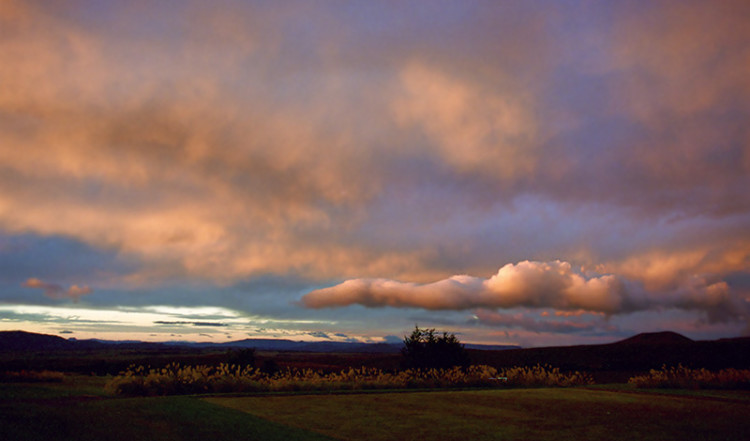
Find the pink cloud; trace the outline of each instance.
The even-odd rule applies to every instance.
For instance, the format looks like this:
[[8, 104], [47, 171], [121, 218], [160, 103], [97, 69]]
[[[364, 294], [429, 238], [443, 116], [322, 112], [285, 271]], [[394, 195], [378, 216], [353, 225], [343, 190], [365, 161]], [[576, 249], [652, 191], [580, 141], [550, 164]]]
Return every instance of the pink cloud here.
[[384, 279], [353, 279], [332, 287], [313, 291], [302, 297], [302, 304], [310, 308], [337, 307], [358, 304], [370, 307], [414, 307], [432, 310], [463, 310], [477, 308], [510, 308], [519, 306], [536, 307], [550, 307], [566, 310], [576, 310], [581, 309], [611, 313], [615, 312], [622, 306], [623, 286], [615, 276], [607, 275], [587, 278], [573, 271], [569, 263], [560, 261], [546, 262], [523, 261], [516, 264], [507, 264], [488, 280], [466, 275], [458, 275], [437, 282], [425, 284], [407, 283]]
[[[503, 266], [496, 274], [486, 279], [464, 275], [454, 276], [434, 283], [421, 284], [382, 279], [353, 279], [331, 287], [315, 290], [304, 295], [300, 301], [303, 306], [316, 309], [342, 307], [357, 304], [369, 307], [419, 308], [429, 310], [508, 309], [520, 307], [533, 308], [553, 308], [565, 316], [585, 314], [610, 315], [649, 310], [678, 309], [704, 311], [711, 322], [741, 319], [747, 310], [733, 295], [727, 283], [711, 278], [695, 276], [668, 291], [648, 292], [638, 283], [616, 275], [585, 275], [574, 270], [569, 263], [557, 260], [550, 262], [524, 261]], [[491, 317], [485, 314], [487, 320], [511, 320], [511, 316]]]
[[62, 285], [54, 283], [45, 282], [37, 278], [30, 278], [21, 285], [30, 288], [34, 288], [43, 290], [45, 296], [55, 299], [71, 298], [76, 301], [81, 297], [92, 293], [93, 292], [91, 288], [85, 285], [81, 286], [77, 285], [73, 285], [66, 289]]

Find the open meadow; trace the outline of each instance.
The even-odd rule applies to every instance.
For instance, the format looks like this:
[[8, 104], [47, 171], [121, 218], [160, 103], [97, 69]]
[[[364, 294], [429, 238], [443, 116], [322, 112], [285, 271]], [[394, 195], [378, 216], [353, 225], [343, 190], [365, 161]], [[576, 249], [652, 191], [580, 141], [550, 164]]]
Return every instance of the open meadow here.
[[0, 383], [0, 439], [17, 441], [120, 440], [126, 441], [219, 440], [324, 440], [331, 439], [315, 433], [293, 428], [207, 402], [196, 397], [183, 396], [124, 398], [108, 395], [104, 390], [105, 377], [67, 376], [62, 383]]
[[571, 440], [743, 440], [750, 439], [750, 391], [697, 391], [643, 390], [627, 385], [562, 388], [475, 389], [461, 390], [318, 393], [285, 393], [244, 395], [203, 395], [124, 398], [108, 394], [104, 387], [106, 377], [64, 376], [62, 383], [0, 383], [0, 424], [4, 439], [13, 440], [235, 440], [409, 440], [414, 439], [457, 440], [519, 440], [524, 439]]
[[747, 440], [750, 435], [750, 422], [746, 419], [750, 408], [750, 395], [665, 395], [624, 390], [598, 390], [587, 388], [553, 389], [532, 389], [489, 390], [311, 396], [259, 397], [218, 397], [205, 399], [210, 402], [226, 406], [288, 426], [303, 428], [344, 440], [381, 441], [392, 440], [541, 440]]

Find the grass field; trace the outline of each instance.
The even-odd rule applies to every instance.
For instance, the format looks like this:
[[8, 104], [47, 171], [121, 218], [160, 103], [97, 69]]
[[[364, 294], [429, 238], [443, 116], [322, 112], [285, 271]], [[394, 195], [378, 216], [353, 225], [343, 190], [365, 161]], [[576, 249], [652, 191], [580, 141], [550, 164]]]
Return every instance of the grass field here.
[[158, 440], [394, 440], [526, 440], [530, 439], [569, 440], [603, 439], [612, 440], [750, 440], [750, 393], [741, 391], [643, 392], [627, 386], [561, 389], [531, 389], [325, 394], [291, 394], [256, 396], [189, 396], [122, 398], [106, 395], [103, 386], [105, 381], [102, 377], [67, 376], [62, 383], [28, 383], [0, 384], [0, 440]]
[[218, 440], [280, 440], [321, 441], [331, 439], [323, 435], [282, 425], [191, 397], [119, 398], [104, 395], [104, 382], [101, 378], [79, 376], [58, 384], [0, 384], [0, 439], [9, 441], [118, 440], [126, 441], [147, 440], [152, 441], [193, 440], [197, 441]]
[[578, 389], [528, 389], [402, 393], [264, 397], [213, 397], [206, 400], [289, 426], [304, 428], [345, 440], [550, 440], [750, 440], [750, 396], [746, 393], [676, 395], [618, 390]]

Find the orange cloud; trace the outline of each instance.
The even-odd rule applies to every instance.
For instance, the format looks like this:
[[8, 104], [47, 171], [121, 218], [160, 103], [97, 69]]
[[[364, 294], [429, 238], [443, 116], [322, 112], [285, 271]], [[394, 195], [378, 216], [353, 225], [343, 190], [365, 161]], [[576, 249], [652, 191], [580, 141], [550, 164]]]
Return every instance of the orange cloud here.
[[526, 261], [516, 264], [507, 264], [489, 279], [484, 279], [463, 275], [428, 284], [406, 283], [383, 279], [354, 279], [332, 287], [313, 291], [302, 297], [302, 304], [311, 308], [336, 307], [358, 304], [370, 307], [414, 307], [435, 310], [461, 310], [477, 308], [510, 308], [519, 306], [542, 307], [570, 310], [582, 309], [615, 313], [622, 306], [624, 289], [619, 281], [613, 276], [608, 275], [586, 278], [572, 270], [570, 264], [558, 261], [550, 262], [535, 262]]
[[73, 285], [66, 289], [61, 285], [54, 283], [43, 282], [42, 280], [35, 278], [30, 278], [21, 286], [43, 290], [45, 296], [54, 299], [70, 298], [76, 301], [81, 297], [92, 293], [93, 292], [91, 288], [87, 286], [83, 286]]
[[598, 272], [619, 274], [629, 279], [640, 281], [649, 291], [666, 291], [673, 290], [684, 284], [695, 275], [713, 275], [717, 277], [722, 274], [747, 271], [747, 263], [750, 258], [750, 245], [743, 237], [733, 237], [726, 240], [715, 240], [711, 243], [671, 250], [659, 249], [653, 249], [638, 253], [634, 253], [622, 260], [605, 263], [595, 266]]
[[[418, 126], [432, 140], [438, 154], [449, 164], [464, 172], [478, 172], [505, 180], [513, 179], [534, 172], [537, 154], [533, 150], [538, 144], [536, 125], [527, 102], [521, 93], [508, 82], [502, 91], [483, 90], [480, 86], [419, 63], [411, 63], [404, 68], [401, 75], [404, 91], [394, 102], [394, 113], [398, 121], [405, 126]], [[502, 78], [495, 77], [493, 87], [503, 83]]]
[[[590, 311], [582, 310], [578, 310], [576, 311], [555, 311], [554, 315], [558, 317], [579, 317], [587, 315], [599, 315], [601, 316], [605, 314], [601, 313], [598, 313]], [[546, 315], [543, 312], [542, 316], [549, 316], [548, 312]]]
[[[0, 109], [8, 118], [0, 131], [0, 162], [6, 167], [0, 182], [0, 227], [7, 231], [70, 236], [99, 247], [112, 248], [147, 261], [149, 269], [132, 277], [132, 281], [187, 275], [225, 281], [258, 273], [298, 271], [316, 277], [385, 267], [389, 273], [414, 258], [415, 252], [383, 253], [378, 256], [343, 243], [320, 246], [301, 237], [313, 231], [323, 234], [357, 222], [358, 208], [378, 190], [380, 178], [372, 172], [376, 159], [349, 149], [355, 142], [343, 127], [329, 128], [335, 121], [317, 121], [311, 116], [334, 106], [340, 98], [314, 97], [308, 102], [278, 103], [271, 94], [254, 100], [225, 85], [226, 78], [216, 75], [216, 60], [239, 64], [254, 56], [274, 59], [273, 51], [256, 49], [255, 36], [241, 33], [249, 27], [227, 11], [209, 14], [206, 26], [193, 27], [200, 37], [177, 42], [177, 51], [166, 53], [164, 46], [147, 41], [123, 41], [56, 17], [53, 13], [16, 4], [18, 11], [35, 19], [3, 23], [0, 51]], [[257, 77], [242, 80], [259, 85], [250, 95], [264, 93], [268, 72], [256, 72]], [[208, 38], [240, 45], [243, 49], [217, 53]], [[197, 20], [204, 15], [196, 13], [189, 18]], [[135, 45], [139, 56], [132, 59]]]

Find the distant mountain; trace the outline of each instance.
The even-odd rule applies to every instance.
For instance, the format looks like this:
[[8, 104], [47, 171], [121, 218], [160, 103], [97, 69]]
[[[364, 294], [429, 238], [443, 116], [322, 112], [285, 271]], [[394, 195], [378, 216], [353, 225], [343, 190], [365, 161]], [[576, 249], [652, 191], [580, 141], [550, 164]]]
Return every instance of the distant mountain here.
[[[222, 343], [197, 343], [181, 342], [176, 344], [205, 348], [219, 347], [234, 348], [254, 348], [258, 350], [287, 351], [316, 352], [366, 353], [398, 353], [403, 348], [403, 343], [373, 343], [351, 342], [321, 341], [310, 342], [279, 339], [246, 339], [242, 340]], [[466, 349], [485, 350], [495, 350], [518, 349], [518, 346], [504, 345], [491, 345], [465, 344]]]
[[[0, 352], [11, 352], [65, 350], [83, 349], [90, 350], [110, 347], [120, 349], [142, 349], [155, 350], [159, 348], [171, 347], [207, 349], [251, 348], [268, 351], [288, 351], [334, 353], [364, 353], [385, 354], [398, 353], [403, 345], [402, 343], [375, 343], [320, 341], [311, 342], [307, 341], [295, 341], [284, 339], [249, 339], [220, 343], [204, 342], [200, 343], [192, 342], [164, 342], [160, 343], [133, 341], [112, 341], [96, 339], [79, 340], [72, 338], [67, 340], [57, 336], [38, 334], [21, 331], [0, 331]], [[485, 350], [500, 350], [518, 348], [517, 346], [485, 345], [466, 344], [466, 349]]]

